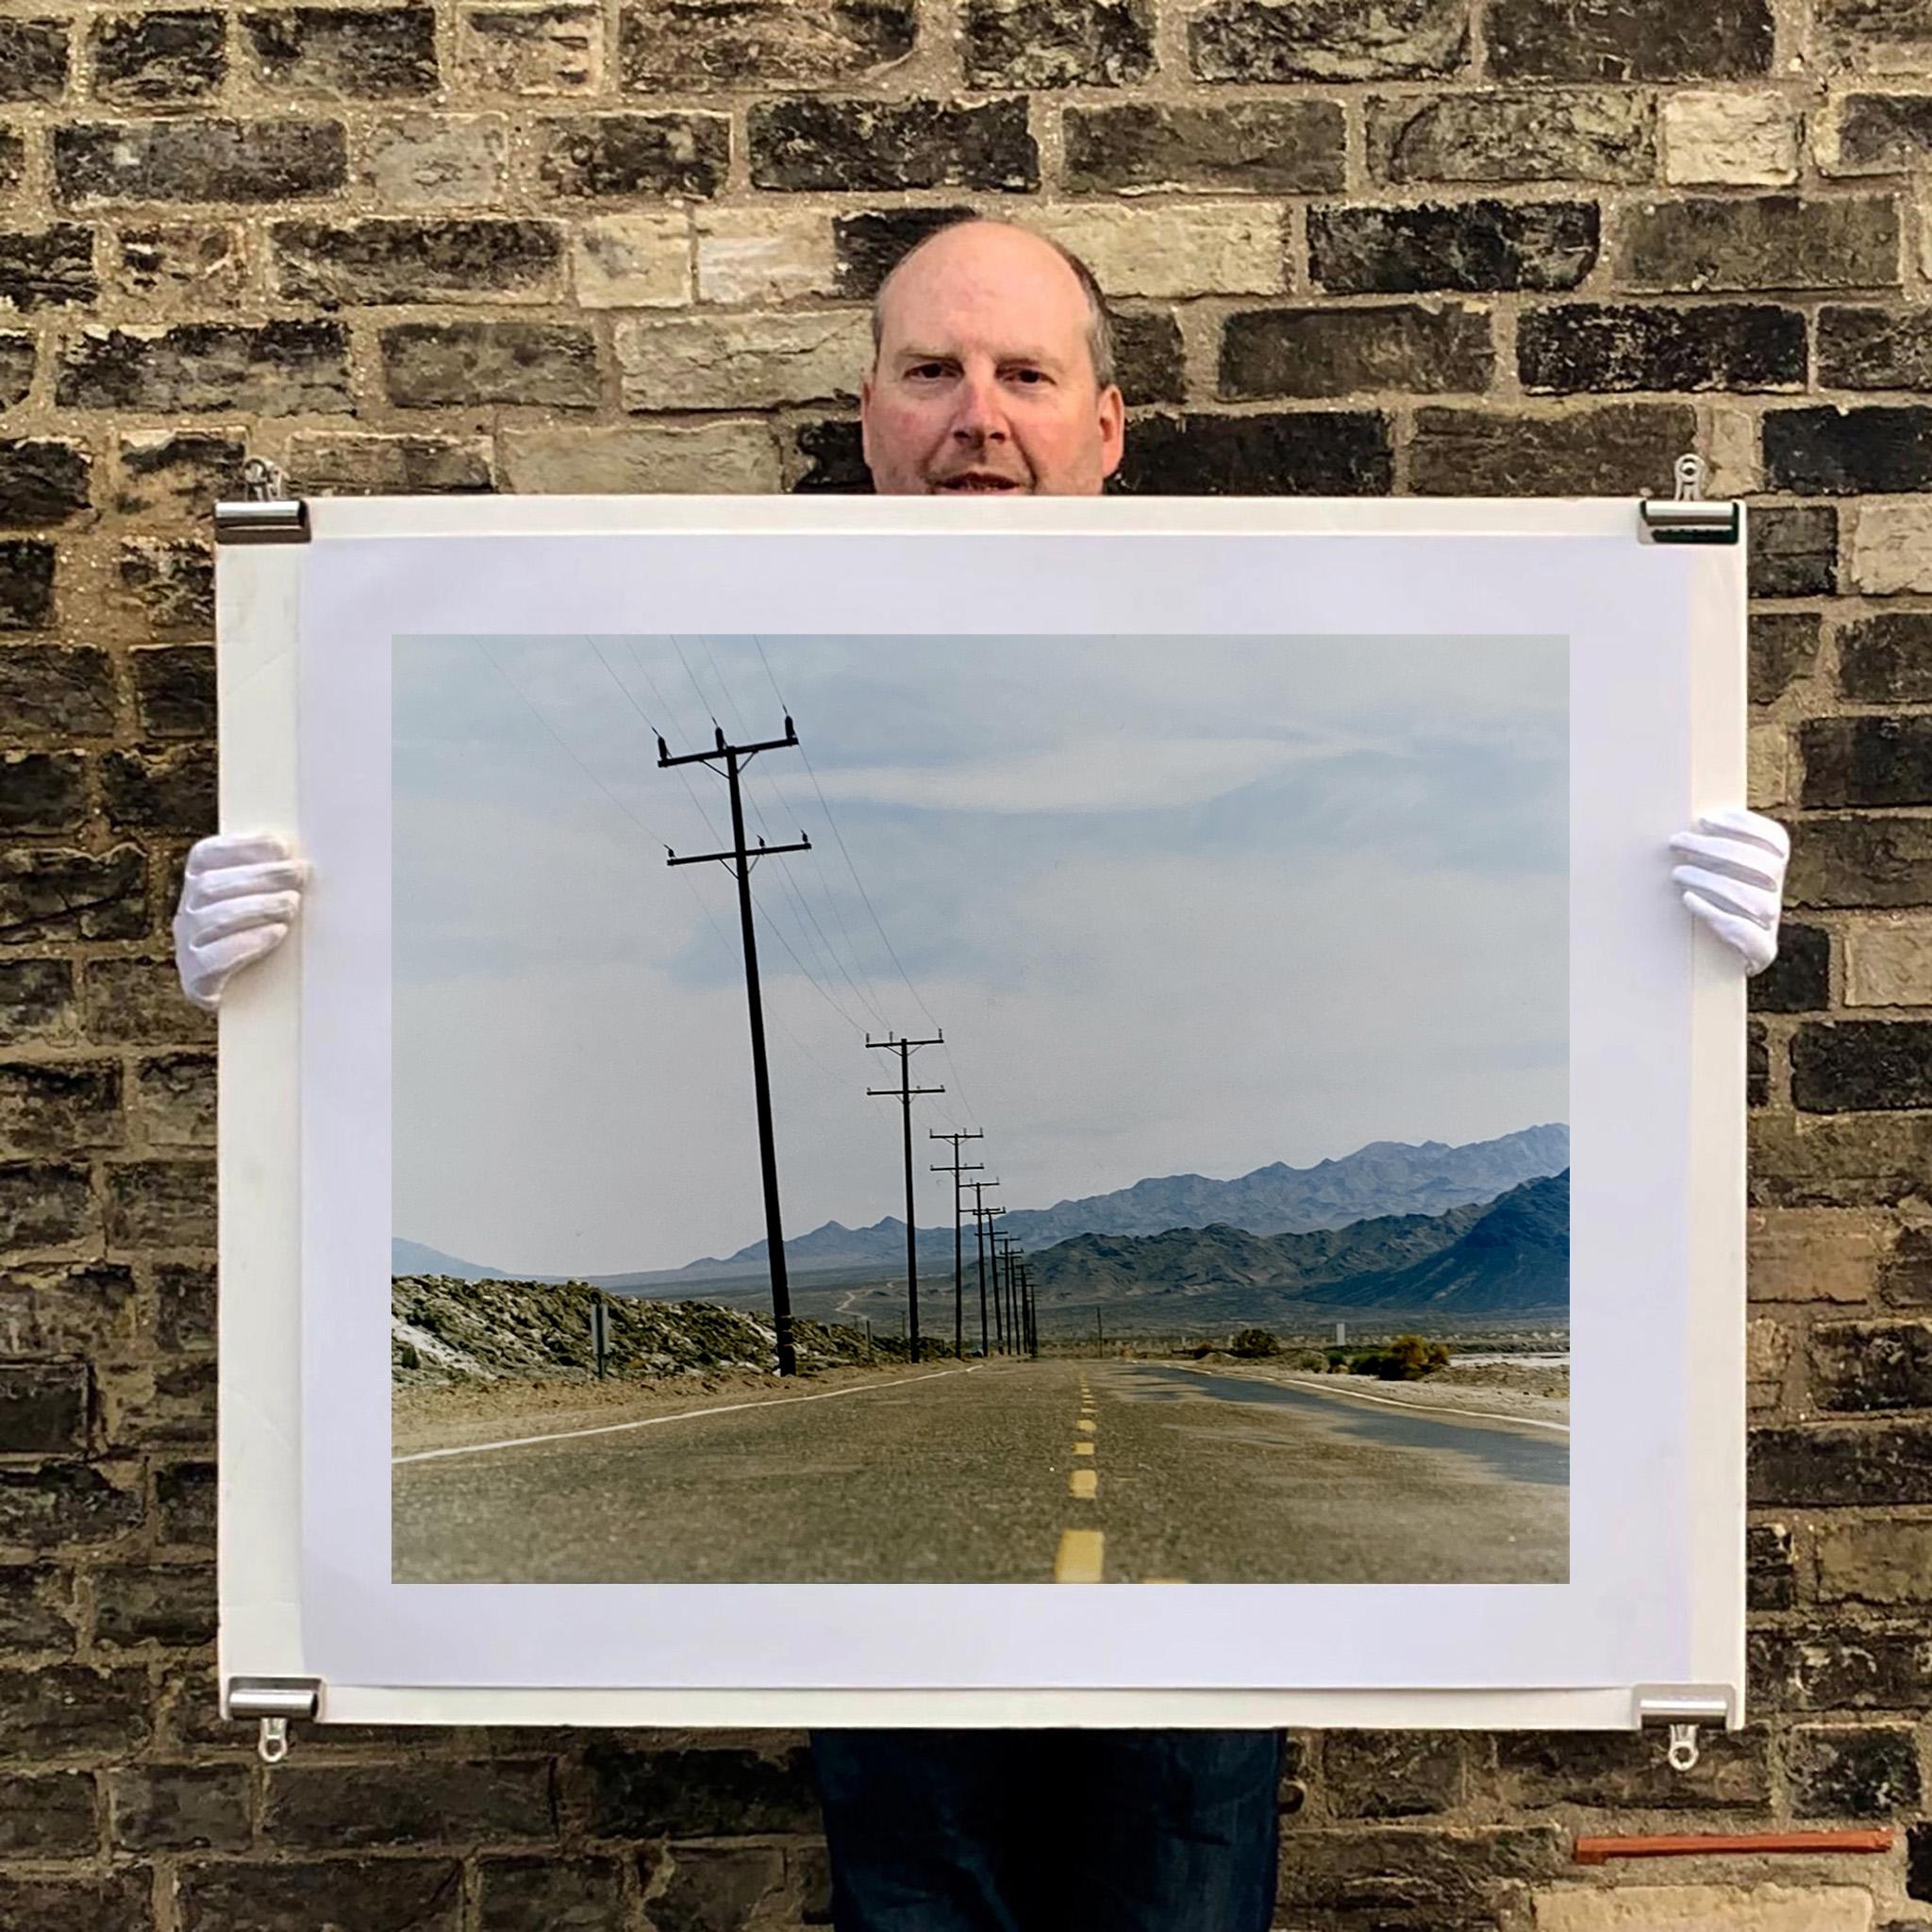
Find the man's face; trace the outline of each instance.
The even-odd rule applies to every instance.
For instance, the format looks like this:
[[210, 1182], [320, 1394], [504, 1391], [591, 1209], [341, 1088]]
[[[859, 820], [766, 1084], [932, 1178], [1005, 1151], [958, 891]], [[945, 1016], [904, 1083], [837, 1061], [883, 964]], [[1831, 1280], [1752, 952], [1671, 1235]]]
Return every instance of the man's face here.
[[879, 493], [988, 493], [1096, 494], [1122, 459], [1124, 408], [1118, 386], [1097, 387], [1088, 342], [1089, 306], [1076, 276], [1054, 249], [1035, 236], [993, 224], [971, 224], [945, 230], [919, 248], [894, 274], [885, 292], [878, 358], [861, 388], [860, 413], [864, 456]]

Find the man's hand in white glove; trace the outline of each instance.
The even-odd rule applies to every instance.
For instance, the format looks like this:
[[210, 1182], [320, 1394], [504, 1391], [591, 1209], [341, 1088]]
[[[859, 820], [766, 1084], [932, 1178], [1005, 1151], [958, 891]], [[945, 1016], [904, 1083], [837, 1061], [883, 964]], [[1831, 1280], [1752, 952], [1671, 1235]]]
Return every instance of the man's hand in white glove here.
[[297, 911], [308, 867], [293, 857], [286, 841], [272, 835], [223, 835], [202, 839], [191, 848], [173, 929], [176, 966], [187, 998], [206, 1010], [215, 1010], [231, 975], [274, 950], [286, 936]]
[[1771, 819], [1740, 807], [1732, 807], [1700, 817], [1694, 829], [1679, 833], [1670, 841], [1673, 851], [1690, 862], [1674, 867], [1672, 875], [1688, 908], [1742, 958], [1747, 975], [1762, 971], [1774, 959], [1790, 841], [1784, 829]]

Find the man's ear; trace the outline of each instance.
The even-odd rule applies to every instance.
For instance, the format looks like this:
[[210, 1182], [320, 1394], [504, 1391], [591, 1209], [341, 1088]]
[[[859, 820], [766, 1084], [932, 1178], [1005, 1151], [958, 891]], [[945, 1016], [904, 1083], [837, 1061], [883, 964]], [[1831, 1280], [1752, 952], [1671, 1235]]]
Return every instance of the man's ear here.
[[859, 394], [859, 424], [861, 434], [861, 455], [869, 470], [871, 466], [869, 418], [873, 388], [870, 375], [861, 379]]
[[1123, 458], [1124, 443], [1124, 405], [1123, 393], [1118, 384], [1108, 386], [1099, 398], [1099, 419], [1103, 450], [1103, 478], [1112, 475]]

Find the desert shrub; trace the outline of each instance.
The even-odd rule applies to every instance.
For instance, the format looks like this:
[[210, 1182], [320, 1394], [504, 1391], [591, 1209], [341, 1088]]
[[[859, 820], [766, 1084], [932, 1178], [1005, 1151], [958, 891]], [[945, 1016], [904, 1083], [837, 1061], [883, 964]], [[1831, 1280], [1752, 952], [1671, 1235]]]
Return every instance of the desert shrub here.
[[1257, 1326], [1241, 1330], [1231, 1339], [1228, 1352], [1240, 1358], [1264, 1358], [1280, 1354], [1280, 1343], [1272, 1332]]

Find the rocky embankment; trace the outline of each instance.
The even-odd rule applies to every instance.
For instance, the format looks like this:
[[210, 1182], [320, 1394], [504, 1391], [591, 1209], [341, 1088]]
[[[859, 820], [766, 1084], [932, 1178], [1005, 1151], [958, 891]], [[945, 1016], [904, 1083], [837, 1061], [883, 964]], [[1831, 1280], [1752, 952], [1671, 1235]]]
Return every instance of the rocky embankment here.
[[[433, 1388], [503, 1382], [596, 1380], [590, 1309], [598, 1292], [583, 1285], [407, 1274], [391, 1281], [391, 1380], [398, 1388]], [[607, 1375], [630, 1382], [775, 1372], [775, 1338], [771, 1327], [739, 1311], [699, 1300], [671, 1302], [608, 1295]], [[870, 1346], [862, 1330], [801, 1320], [794, 1323], [795, 1346], [802, 1373], [905, 1358], [905, 1345], [895, 1338], [880, 1337]]]

